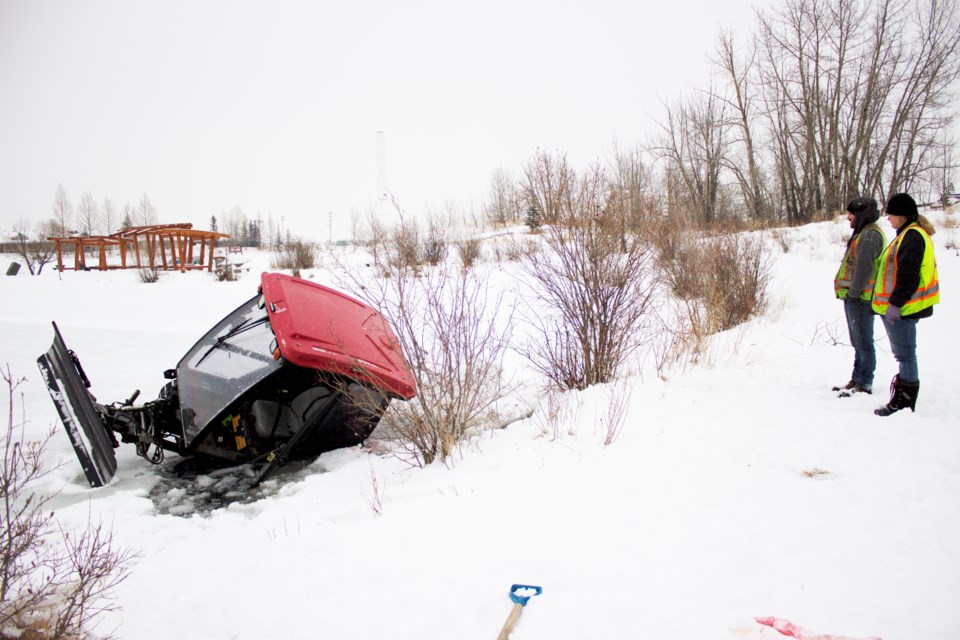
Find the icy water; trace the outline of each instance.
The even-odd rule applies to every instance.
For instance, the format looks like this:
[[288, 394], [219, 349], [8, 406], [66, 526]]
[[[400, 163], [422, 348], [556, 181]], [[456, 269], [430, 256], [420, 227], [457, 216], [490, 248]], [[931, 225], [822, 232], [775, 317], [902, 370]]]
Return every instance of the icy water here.
[[274, 495], [286, 484], [323, 471], [311, 461], [295, 461], [275, 469], [265, 481], [256, 487], [252, 486], [257, 478], [258, 468], [248, 464], [209, 470], [197, 470], [182, 461], [175, 461], [158, 467], [157, 474], [160, 478], [148, 495], [159, 513], [181, 516], [205, 515], [235, 503], [248, 504]]

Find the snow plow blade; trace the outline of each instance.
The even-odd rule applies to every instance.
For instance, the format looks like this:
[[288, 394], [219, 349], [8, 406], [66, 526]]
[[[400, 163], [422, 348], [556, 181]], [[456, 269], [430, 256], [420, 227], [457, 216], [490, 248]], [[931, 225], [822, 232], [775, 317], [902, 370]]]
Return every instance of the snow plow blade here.
[[100, 487], [110, 482], [117, 469], [117, 465], [112, 438], [101, 420], [92, 396], [86, 389], [90, 386], [75, 354], [67, 348], [55, 322], [53, 325], [55, 335], [52, 345], [46, 353], [38, 358], [38, 364], [49, 392], [91, 487]]

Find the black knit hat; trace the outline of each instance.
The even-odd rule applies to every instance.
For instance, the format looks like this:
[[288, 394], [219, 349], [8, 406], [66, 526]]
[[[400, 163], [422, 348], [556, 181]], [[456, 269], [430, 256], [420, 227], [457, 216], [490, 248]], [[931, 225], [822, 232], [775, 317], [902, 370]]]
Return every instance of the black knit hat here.
[[846, 210], [855, 217], [852, 224], [853, 232], [851, 239], [862, 231], [864, 227], [878, 220], [880, 215], [877, 200], [867, 197], [859, 197], [851, 200]]
[[898, 193], [891, 197], [887, 204], [885, 214], [900, 216], [910, 219], [914, 219], [918, 217], [919, 213], [917, 205], [914, 199], [908, 193]]
[[846, 211], [855, 215], [858, 219], [864, 217], [869, 222], [876, 221], [879, 217], [878, 203], [875, 199], [867, 197], [859, 197], [851, 200], [847, 206]]

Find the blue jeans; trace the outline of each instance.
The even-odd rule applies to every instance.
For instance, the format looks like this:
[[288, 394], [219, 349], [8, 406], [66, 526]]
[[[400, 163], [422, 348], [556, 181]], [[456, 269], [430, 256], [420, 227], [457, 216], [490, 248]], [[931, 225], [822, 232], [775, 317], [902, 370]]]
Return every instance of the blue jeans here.
[[872, 389], [876, 364], [876, 355], [874, 341], [874, 314], [870, 303], [860, 300], [854, 300], [844, 299], [844, 307], [850, 340], [855, 350], [854, 366], [851, 378], [853, 382], [866, 389]]
[[918, 366], [916, 354], [916, 335], [918, 318], [899, 319], [891, 322], [885, 316], [881, 316], [885, 328], [888, 336], [892, 352], [899, 365], [900, 381], [904, 383], [919, 383], [919, 378]]

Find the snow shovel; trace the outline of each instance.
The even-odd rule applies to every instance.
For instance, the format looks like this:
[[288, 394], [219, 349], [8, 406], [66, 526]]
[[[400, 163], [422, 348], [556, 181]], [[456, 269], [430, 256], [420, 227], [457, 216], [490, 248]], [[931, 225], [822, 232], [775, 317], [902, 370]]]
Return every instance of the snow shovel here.
[[519, 618], [523, 608], [531, 597], [542, 594], [542, 587], [538, 586], [517, 584], [513, 584], [510, 589], [510, 598], [514, 605], [499, 635], [497, 640], [508, 640], [510, 634], [514, 626]]

